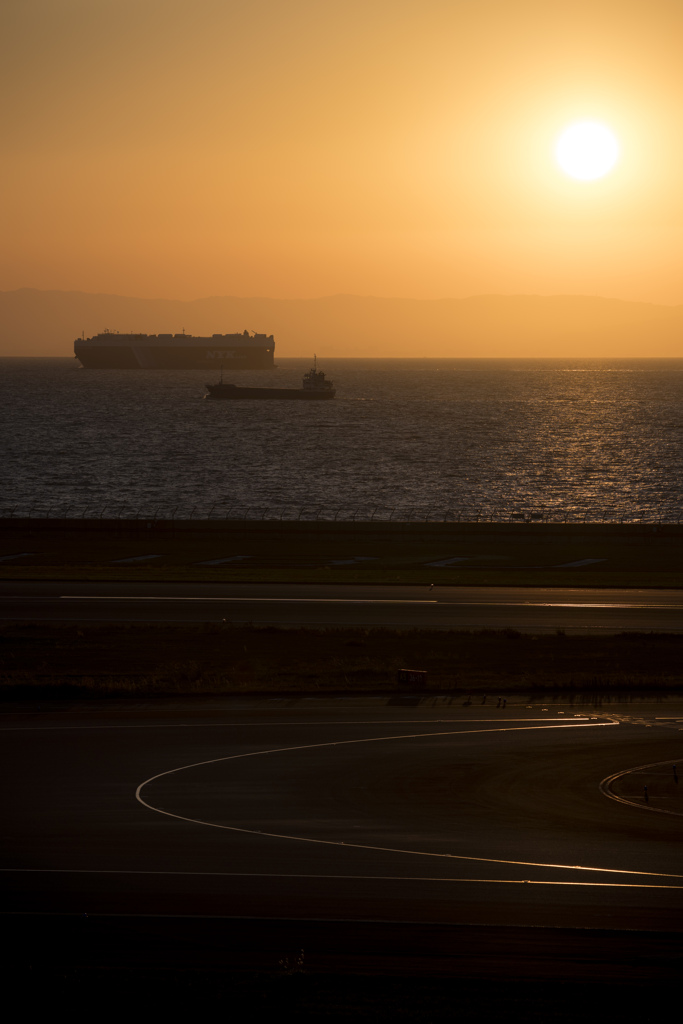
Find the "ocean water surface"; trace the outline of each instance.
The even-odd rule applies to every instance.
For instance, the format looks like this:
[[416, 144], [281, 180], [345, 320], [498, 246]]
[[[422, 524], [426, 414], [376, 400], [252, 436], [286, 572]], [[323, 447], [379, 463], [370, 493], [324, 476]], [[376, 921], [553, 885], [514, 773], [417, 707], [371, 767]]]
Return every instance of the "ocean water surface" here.
[[[676, 521], [683, 515], [683, 360], [323, 360], [320, 365], [337, 386], [337, 397], [330, 402], [204, 401], [206, 371], [83, 370], [74, 359], [0, 359], [1, 515], [191, 516], [277, 518], [509, 519]], [[287, 359], [271, 371], [238, 374], [235, 383], [298, 387], [309, 360]]]

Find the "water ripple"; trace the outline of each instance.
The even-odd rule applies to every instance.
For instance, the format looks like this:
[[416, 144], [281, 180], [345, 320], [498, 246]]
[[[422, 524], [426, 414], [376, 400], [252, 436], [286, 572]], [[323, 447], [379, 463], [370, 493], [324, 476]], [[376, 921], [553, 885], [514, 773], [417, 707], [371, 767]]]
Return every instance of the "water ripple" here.
[[[269, 517], [310, 509], [378, 510], [383, 519], [397, 508], [485, 517], [572, 516], [588, 519], [679, 519], [683, 505], [683, 360], [328, 360], [323, 367], [338, 386], [337, 399], [327, 403], [205, 402], [202, 371], [84, 371], [69, 359], [4, 359], [0, 361], [0, 415], [4, 453], [0, 474], [4, 510], [24, 515], [39, 507], [61, 510], [118, 509], [124, 516], [143, 508], [181, 516], [198, 509], [267, 509]], [[302, 360], [285, 360], [272, 372], [242, 375], [239, 382], [297, 387], [308, 362]]]

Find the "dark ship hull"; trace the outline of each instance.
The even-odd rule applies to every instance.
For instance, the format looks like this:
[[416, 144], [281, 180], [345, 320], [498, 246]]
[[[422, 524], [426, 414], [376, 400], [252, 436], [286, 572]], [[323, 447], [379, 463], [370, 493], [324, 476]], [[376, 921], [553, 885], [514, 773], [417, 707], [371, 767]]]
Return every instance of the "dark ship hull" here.
[[214, 385], [205, 384], [209, 393], [205, 397], [209, 399], [220, 400], [243, 400], [247, 399], [320, 401], [334, 398], [336, 393], [332, 381], [327, 381], [325, 373], [317, 369], [317, 360], [314, 356], [314, 367], [303, 376], [302, 389], [290, 388], [270, 388], [246, 387], [223, 382], [222, 373], [220, 382]]
[[74, 353], [85, 368], [114, 369], [201, 369], [210, 366], [224, 365], [233, 369], [261, 369], [272, 368], [274, 364], [274, 341], [272, 336], [242, 334], [195, 337], [188, 335], [142, 335], [105, 332], [88, 339], [77, 339], [74, 344]]
[[218, 384], [212, 385], [206, 384], [209, 394], [204, 397], [208, 399], [219, 400], [272, 399], [283, 400], [303, 400], [307, 401], [333, 399], [336, 393], [335, 389], [322, 391], [315, 390], [247, 387], [227, 384]]

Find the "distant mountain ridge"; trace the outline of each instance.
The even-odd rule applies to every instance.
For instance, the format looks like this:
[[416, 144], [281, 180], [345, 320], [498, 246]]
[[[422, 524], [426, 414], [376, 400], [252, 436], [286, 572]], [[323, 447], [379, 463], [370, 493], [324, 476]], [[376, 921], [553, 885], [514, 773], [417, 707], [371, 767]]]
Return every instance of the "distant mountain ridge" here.
[[275, 335], [277, 357], [309, 356], [390, 358], [395, 357], [683, 357], [683, 306], [673, 307], [588, 296], [483, 295], [462, 299], [419, 300], [340, 295], [311, 299], [212, 297], [195, 300], [144, 299], [114, 295], [25, 289], [0, 293], [0, 356], [72, 356], [74, 339], [84, 331], [86, 337], [106, 329], [124, 332], [209, 334], [251, 330]]

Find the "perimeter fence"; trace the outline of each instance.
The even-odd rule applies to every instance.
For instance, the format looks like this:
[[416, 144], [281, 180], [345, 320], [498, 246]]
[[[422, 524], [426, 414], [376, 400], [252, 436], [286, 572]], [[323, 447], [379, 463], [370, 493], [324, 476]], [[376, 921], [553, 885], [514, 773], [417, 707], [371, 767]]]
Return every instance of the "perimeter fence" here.
[[628, 511], [606, 508], [494, 509], [474, 506], [448, 509], [426, 506], [363, 506], [330, 507], [312, 504], [284, 506], [208, 505], [181, 506], [114, 504], [75, 504], [35, 504], [27, 507], [19, 505], [0, 507], [0, 519], [37, 519], [183, 521], [211, 521], [268, 522], [291, 521], [428, 523], [600, 523], [680, 524], [683, 520], [683, 510], [678, 508], [662, 509], [655, 512], [651, 508], [633, 509]]

